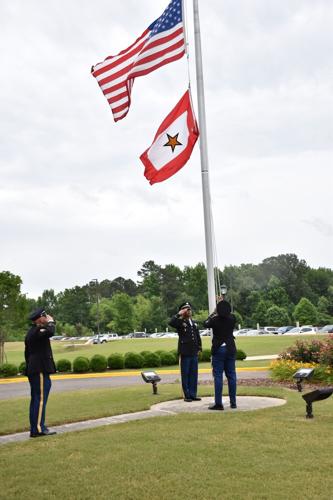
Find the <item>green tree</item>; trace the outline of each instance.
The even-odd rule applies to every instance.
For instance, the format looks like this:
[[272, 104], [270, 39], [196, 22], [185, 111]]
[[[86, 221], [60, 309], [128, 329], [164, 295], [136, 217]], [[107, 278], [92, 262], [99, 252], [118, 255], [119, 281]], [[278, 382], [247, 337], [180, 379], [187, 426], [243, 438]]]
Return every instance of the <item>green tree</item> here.
[[280, 307], [276, 305], [273, 305], [267, 309], [266, 318], [267, 324], [269, 325], [276, 326], [276, 327], [288, 325], [290, 323], [290, 319], [288, 313], [288, 312], [284, 307]]
[[195, 311], [203, 310], [208, 309], [207, 275], [206, 267], [202, 262], [193, 267], [187, 266], [183, 270], [184, 288], [184, 296], [183, 298], [190, 301]]
[[184, 293], [183, 274], [179, 267], [172, 264], [167, 264], [161, 271], [161, 297], [165, 305], [166, 310], [168, 316], [173, 314], [182, 300]]
[[121, 334], [125, 334], [133, 331], [135, 322], [134, 313], [134, 309], [133, 304], [131, 298], [127, 294], [123, 293], [115, 293], [111, 299], [113, 312], [113, 318], [107, 326], [113, 331]]
[[333, 320], [333, 318], [329, 313], [329, 301], [326, 297], [322, 296], [321, 296], [318, 301], [317, 307], [318, 315], [318, 324], [323, 325], [328, 324], [332, 324]]
[[261, 326], [263, 326], [267, 325], [267, 313], [268, 309], [273, 305], [269, 302], [264, 300], [260, 300], [256, 307], [254, 312], [252, 316], [252, 325], [255, 326], [258, 324]]
[[95, 301], [90, 307], [89, 315], [90, 321], [90, 325], [93, 325], [93, 330], [96, 331], [97, 329], [97, 320], [99, 320], [99, 328], [101, 333], [107, 331], [107, 326], [113, 318], [113, 309], [112, 300], [105, 298], [100, 299], [98, 305]]
[[154, 261], [150, 260], [145, 262], [142, 267], [137, 273], [141, 280], [138, 285], [139, 289], [138, 291], [147, 297], [150, 298], [154, 296], [161, 296], [162, 273], [162, 269], [160, 265], [156, 265]]
[[301, 326], [302, 325], [311, 324], [316, 324], [317, 322], [318, 313], [316, 307], [306, 298], [303, 296], [295, 307], [294, 312], [294, 316], [295, 320], [299, 322]]
[[44, 290], [41, 296], [39, 297], [38, 297], [36, 306], [39, 307], [44, 307], [49, 314], [56, 317], [57, 315], [57, 307], [58, 299], [53, 289], [48, 289], [50, 290]]
[[90, 298], [87, 287], [81, 287], [77, 286], [70, 289], [66, 289], [57, 295], [58, 301], [57, 307], [58, 311], [58, 319], [63, 322], [74, 325], [77, 324], [81, 324], [87, 326], [89, 325], [89, 320], [90, 300], [94, 302], [94, 297]]
[[24, 295], [21, 294], [21, 287], [22, 281], [20, 277], [11, 273], [8, 271], [0, 272], [0, 333], [4, 339], [20, 339], [25, 335], [29, 302]]

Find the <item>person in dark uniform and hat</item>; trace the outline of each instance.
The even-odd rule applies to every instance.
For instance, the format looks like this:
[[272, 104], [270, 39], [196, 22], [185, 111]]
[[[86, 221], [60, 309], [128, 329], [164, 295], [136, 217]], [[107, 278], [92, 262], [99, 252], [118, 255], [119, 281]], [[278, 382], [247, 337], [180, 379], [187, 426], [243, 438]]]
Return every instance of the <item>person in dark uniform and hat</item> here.
[[177, 314], [171, 318], [169, 325], [175, 328], [178, 334], [178, 353], [180, 357], [180, 361], [182, 386], [184, 397], [184, 401], [188, 402], [201, 400], [197, 395], [198, 369], [198, 357], [199, 353], [202, 349], [201, 339], [197, 323], [192, 320], [192, 307], [189, 302], [185, 302], [180, 306]]
[[217, 304], [216, 309], [208, 318], [204, 323], [205, 328], [212, 328], [213, 332], [212, 345], [212, 362], [214, 382], [215, 404], [209, 407], [210, 410], [224, 410], [222, 399], [223, 385], [223, 373], [224, 371], [228, 381], [228, 387], [230, 403], [230, 407], [234, 409], [237, 408], [236, 401], [236, 370], [235, 366], [236, 358], [236, 347], [233, 332], [236, 321], [235, 317], [231, 312], [231, 305], [222, 297]]
[[50, 436], [57, 433], [54, 431], [50, 431], [45, 425], [45, 416], [48, 397], [51, 386], [50, 374], [56, 371], [50, 343], [50, 338], [55, 334], [55, 322], [53, 318], [45, 312], [44, 308], [39, 308], [28, 317], [34, 323], [26, 334], [25, 341], [25, 351], [26, 371], [29, 381], [31, 390], [30, 413], [29, 411], [30, 425], [30, 437]]

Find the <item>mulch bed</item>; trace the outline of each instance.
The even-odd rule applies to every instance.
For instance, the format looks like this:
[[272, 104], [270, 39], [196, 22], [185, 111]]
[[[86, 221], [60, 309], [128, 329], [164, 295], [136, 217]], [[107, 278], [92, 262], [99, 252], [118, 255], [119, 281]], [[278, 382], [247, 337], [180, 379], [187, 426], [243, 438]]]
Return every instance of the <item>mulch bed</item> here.
[[[291, 381], [275, 381], [269, 378], [251, 378], [253, 379], [247, 378], [245, 379], [237, 378], [237, 386], [253, 386], [278, 387], [282, 387], [298, 391], [295, 383]], [[313, 383], [308, 382], [302, 386], [304, 390], [312, 390], [321, 389], [325, 387], [325, 384]], [[213, 381], [209, 380], [203, 380], [198, 382], [199, 385], [211, 385]]]

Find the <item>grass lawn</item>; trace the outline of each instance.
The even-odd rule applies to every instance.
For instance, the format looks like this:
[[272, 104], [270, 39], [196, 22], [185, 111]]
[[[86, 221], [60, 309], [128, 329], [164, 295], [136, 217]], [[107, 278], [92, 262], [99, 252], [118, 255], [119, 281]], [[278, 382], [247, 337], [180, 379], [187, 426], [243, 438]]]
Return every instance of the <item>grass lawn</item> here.
[[[56, 341], [52, 342], [52, 346], [55, 359], [67, 358], [72, 361], [76, 356], [83, 355], [89, 358], [96, 354], [102, 354], [107, 356], [114, 352], [125, 353], [130, 351], [135, 352], [140, 352], [144, 350], [154, 351], [159, 350], [169, 350], [177, 348], [177, 338], [165, 339], [147, 339], [128, 339], [112, 341], [106, 344], [96, 345], [83, 345], [73, 346], [66, 342], [62, 342]], [[277, 354], [287, 347], [295, 343], [296, 339], [325, 338], [323, 335], [305, 336], [272, 336], [246, 337], [242, 337], [236, 338], [236, 344], [238, 348], [244, 350], [248, 356], [252, 356], [270, 354]], [[24, 349], [24, 342], [9, 342], [5, 344], [5, 351], [8, 362], [18, 365], [23, 361], [24, 357], [23, 353]], [[209, 337], [202, 337], [203, 348], [210, 348], [211, 340]]]
[[[280, 500], [331, 499], [333, 490], [332, 459], [333, 437], [333, 398], [314, 404], [314, 420], [305, 420], [305, 403], [297, 392], [281, 388], [240, 387], [240, 393], [251, 395], [268, 395], [286, 398], [288, 403], [284, 406], [251, 412], [233, 412], [206, 414], [183, 414], [121, 424], [20, 443], [0, 446], [0, 499], [43, 499], [80, 500], [91, 499], [148, 500], [275, 499]], [[154, 401], [177, 397], [178, 385], [162, 385], [159, 396], [152, 396], [146, 387], [52, 394], [48, 408], [49, 424], [93, 413], [110, 414], [147, 408]], [[19, 408], [27, 410], [27, 400], [2, 401], [10, 406], [5, 410], [20, 420]], [[212, 393], [212, 387], [200, 386], [200, 394]]]

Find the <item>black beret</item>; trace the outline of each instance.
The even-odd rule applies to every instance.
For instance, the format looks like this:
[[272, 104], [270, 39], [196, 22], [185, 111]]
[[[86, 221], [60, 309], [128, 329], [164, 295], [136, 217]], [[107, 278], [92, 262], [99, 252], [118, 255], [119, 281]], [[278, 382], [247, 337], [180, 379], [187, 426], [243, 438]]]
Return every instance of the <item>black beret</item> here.
[[39, 318], [46, 315], [45, 309], [42, 307], [37, 309], [29, 315], [29, 320], [34, 321], [35, 321]]
[[191, 309], [192, 309], [192, 305], [188, 302], [186, 302], [182, 304], [179, 307], [179, 312], [182, 309], [186, 308]]

